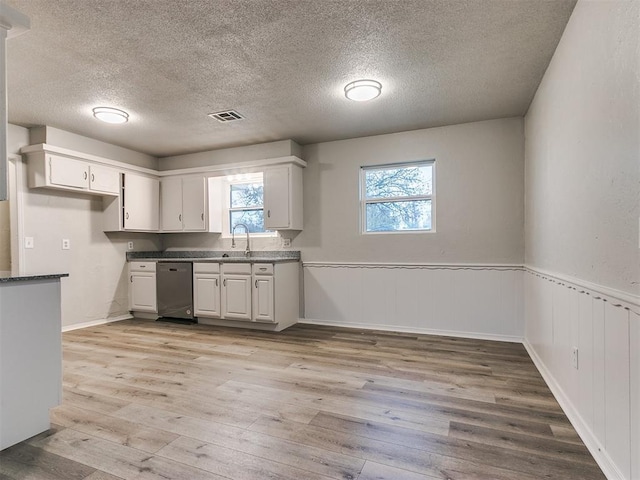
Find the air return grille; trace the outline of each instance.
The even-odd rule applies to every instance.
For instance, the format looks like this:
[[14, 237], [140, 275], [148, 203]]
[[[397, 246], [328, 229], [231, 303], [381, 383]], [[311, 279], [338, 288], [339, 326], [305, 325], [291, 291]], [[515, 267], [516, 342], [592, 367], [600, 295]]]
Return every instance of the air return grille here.
[[224, 111], [213, 113], [208, 114], [208, 116], [217, 120], [220, 122], [225, 123], [240, 120], [242, 120], [244, 117], [237, 112], [233, 110]]

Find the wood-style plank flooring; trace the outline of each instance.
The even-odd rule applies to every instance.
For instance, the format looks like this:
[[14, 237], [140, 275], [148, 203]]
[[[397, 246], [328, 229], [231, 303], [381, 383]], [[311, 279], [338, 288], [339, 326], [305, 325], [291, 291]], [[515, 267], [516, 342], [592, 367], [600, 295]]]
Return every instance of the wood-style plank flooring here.
[[131, 320], [64, 333], [64, 403], [51, 411], [52, 429], [0, 453], [0, 479], [77, 480], [117, 480], [284, 479], [288, 480], [343, 479], [374, 480], [460, 479], [525, 480], [541, 479], [582, 480], [605, 478], [563, 413], [521, 345], [445, 337], [297, 325], [281, 333]]

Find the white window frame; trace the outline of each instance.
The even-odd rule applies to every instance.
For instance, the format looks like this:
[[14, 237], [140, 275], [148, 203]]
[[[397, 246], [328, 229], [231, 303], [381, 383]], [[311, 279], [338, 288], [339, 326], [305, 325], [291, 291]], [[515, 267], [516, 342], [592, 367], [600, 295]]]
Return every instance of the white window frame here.
[[[416, 161], [362, 166], [360, 168], [360, 187], [359, 191], [360, 205], [360, 233], [364, 235], [405, 234], [427, 234], [436, 232], [436, 162], [434, 158], [429, 160], [420, 160]], [[384, 197], [372, 199], [366, 199], [366, 171], [371, 170], [398, 169], [405, 167], [415, 167], [418, 166], [431, 166], [432, 172], [432, 186], [430, 195], [420, 195], [400, 197]], [[369, 204], [408, 201], [418, 201], [421, 200], [431, 200], [431, 229], [396, 230], [388, 231], [366, 231], [366, 206]]]
[[[230, 175], [223, 178], [222, 187], [222, 213], [223, 217], [221, 238], [232, 238], [230, 220], [230, 211], [232, 210], [230, 204], [230, 193], [231, 185], [262, 182], [264, 186], [263, 172], [255, 172], [253, 173]], [[277, 231], [269, 232], [249, 233], [250, 238], [268, 238], [277, 236]], [[244, 239], [245, 233], [243, 228], [236, 230], [236, 236], [241, 235]], [[264, 212], [264, 201], [263, 199], [262, 209]], [[247, 209], [259, 209], [255, 208], [247, 207]], [[233, 209], [236, 210], [243, 210], [241, 209]]]

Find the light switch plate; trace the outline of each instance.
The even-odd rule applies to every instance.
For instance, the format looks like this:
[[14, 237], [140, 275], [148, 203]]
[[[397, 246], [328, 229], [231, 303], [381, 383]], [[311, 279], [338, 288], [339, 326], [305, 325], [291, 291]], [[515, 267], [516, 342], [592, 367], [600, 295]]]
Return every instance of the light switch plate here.
[[24, 248], [27, 249], [33, 249], [34, 247], [34, 237], [24, 237]]

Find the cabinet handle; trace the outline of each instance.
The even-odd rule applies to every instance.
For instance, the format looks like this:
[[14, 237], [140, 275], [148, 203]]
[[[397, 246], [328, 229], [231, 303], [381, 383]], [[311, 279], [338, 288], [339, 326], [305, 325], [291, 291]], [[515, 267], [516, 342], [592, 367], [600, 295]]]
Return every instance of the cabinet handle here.
[[267, 215], [269, 219], [270, 217], [270, 208], [267, 213], [269, 214]]
[[126, 212], [126, 219], [129, 219], [129, 214], [130, 213]]
[[131, 274], [130, 279], [130, 283], [133, 283], [133, 279]]
[[227, 280], [225, 278], [223, 281], [223, 286], [226, 287]]
[[201, 213], [201, 220], [204, 221], [204, 213]]
[[215, 282], [217, 288], [219, 285], [218, 279], [216, 277]]
[[182, 221], [182, 214], [179, 214], [179, 221]]
[[258, 287], [258, 280], [256, 279], [254, 283], [255, 285], [256, 290]]
[[95, 180], [95, 174], [92, 173], [91, 176], [91, 182], [94, 182]]
[[84, 173], [84, 179], [86, 180], [88, 177], [88, 175], [86, 171]]

